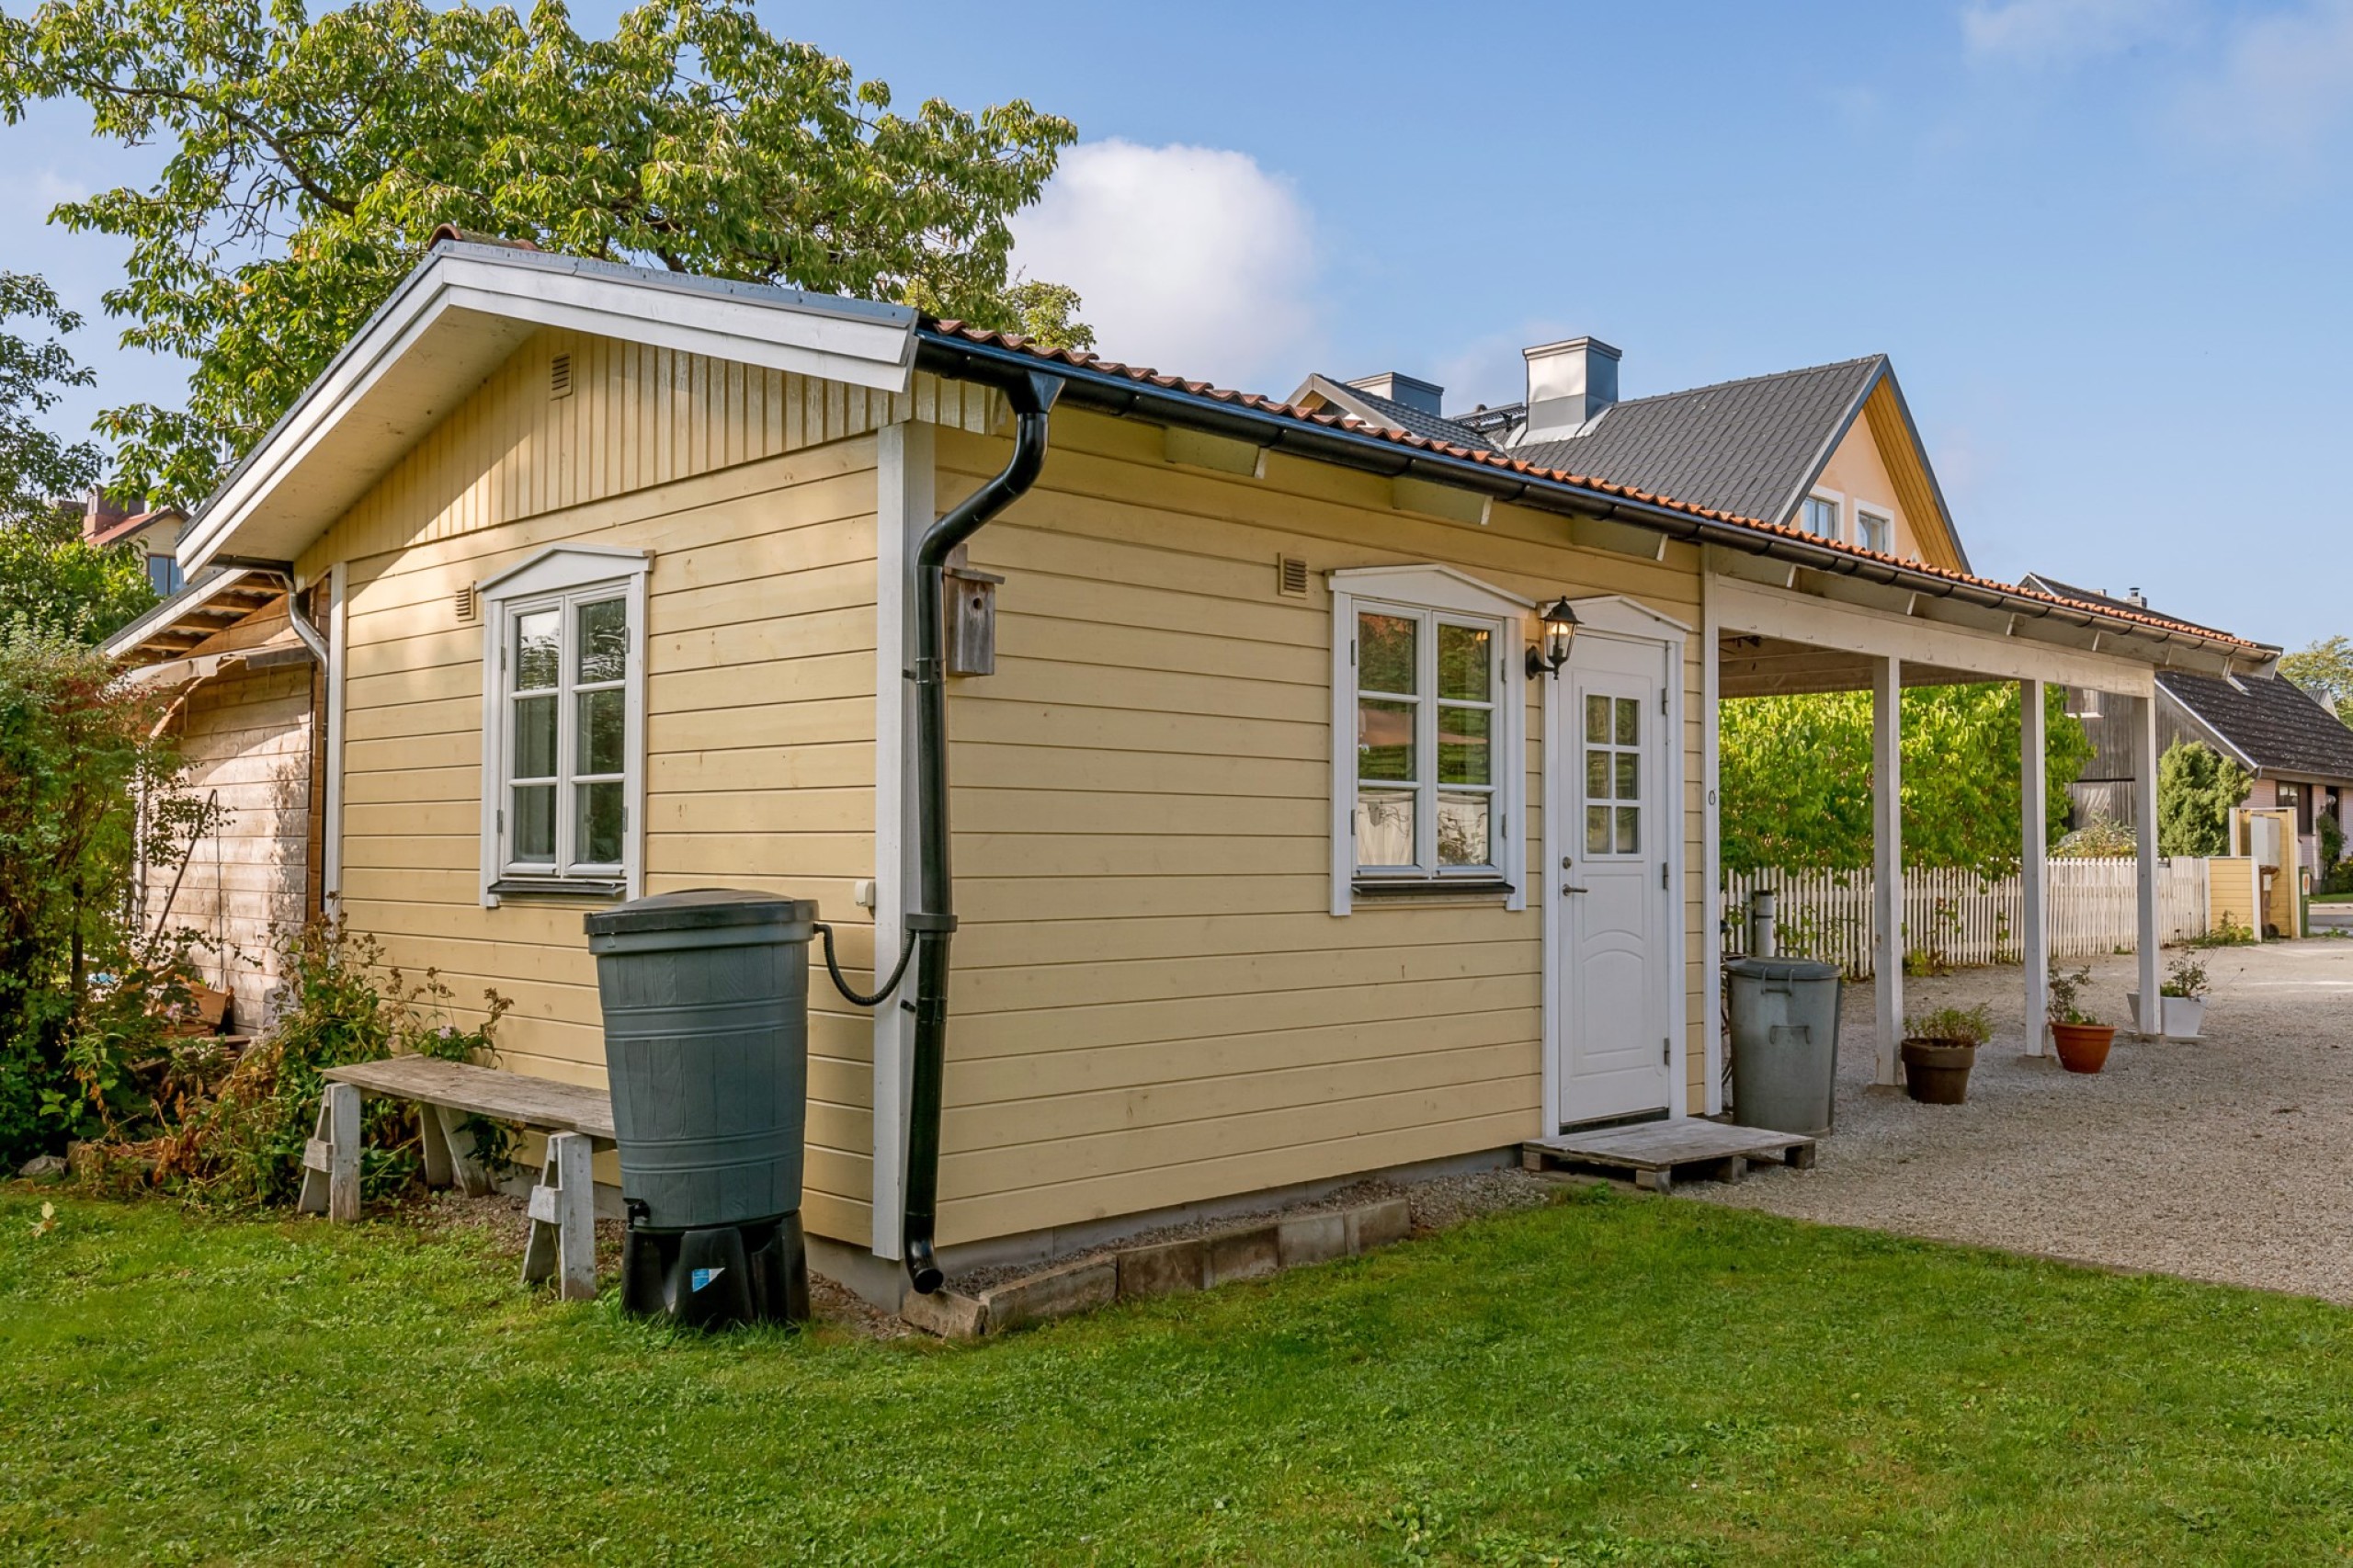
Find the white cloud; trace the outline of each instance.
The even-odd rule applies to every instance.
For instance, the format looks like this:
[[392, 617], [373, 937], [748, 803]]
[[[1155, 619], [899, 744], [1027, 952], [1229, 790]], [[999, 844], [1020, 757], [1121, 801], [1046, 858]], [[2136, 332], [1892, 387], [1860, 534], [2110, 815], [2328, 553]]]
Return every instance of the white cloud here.
[[2353, 0], [2317, 0], [2311, 4], [2248, 21], [2232, 39], [2218, 75], [2189, 89], [2185, 97], [2186, 117], [2192, 128], [2212, 142], [2290, 153], [2310, 153], [2325, 134], [2338, 128], [2353, 110]]
[[1029, 276], [1071, 285], [1082, 295], [1082, 316], [1096, 329], [1098, 350], [1115, 359], [1280, 396], [1297, 383], [1324, 340], [1313, 220], [1291, 185], [1241, 152], [1184, 145], [1148, 147], [1115, 139], [1070, 148], [1040, 201], [1014, 219], [1015, 266]]
[[2191, 19], [2186, 0], [1977, 0], [1962, 11], [1961, 22], [1967, 51], [1974, 57], [2031, 66], [2058, 66], [2127, 50], [2139, 44], [2178, 37]]

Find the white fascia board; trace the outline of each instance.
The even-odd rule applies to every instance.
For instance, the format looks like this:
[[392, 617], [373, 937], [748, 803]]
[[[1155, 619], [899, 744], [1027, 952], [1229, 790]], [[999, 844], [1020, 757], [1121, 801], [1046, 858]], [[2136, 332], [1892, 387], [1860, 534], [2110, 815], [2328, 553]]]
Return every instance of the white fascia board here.
[[184, 530], [176, 555], [190, 574], [222, 552], [282, 561], [297, 554], [536, 329], [560, 327], [900, 393], [912, 383], [917, 314], [910, 309], [706, 279], [670, 279], [639, 269], [481, 245], [443, 245], [419, 267], [233, 473]]

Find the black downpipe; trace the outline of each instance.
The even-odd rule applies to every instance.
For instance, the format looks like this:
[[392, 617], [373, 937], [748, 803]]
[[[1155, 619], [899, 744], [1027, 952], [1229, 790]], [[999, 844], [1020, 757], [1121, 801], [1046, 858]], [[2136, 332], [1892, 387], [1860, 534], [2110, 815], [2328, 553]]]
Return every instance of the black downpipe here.
[[915, 691], [919, 910], [905, 917], [909, 938], [916, 946], [913, 1079], [908, 1127], [902, 1241], [904, 1262], [915, 1290], [930, 1295], [944, 1280], [934, 1252], [951, 936], [958, 924], [953, 910], [943, 643], [944, 570], [950, 553], [1030, 487], [1039, 475], [1048, 446], [1050, 411], [1063, 384], [1060, 377], [1033, 369], [1000, 382], [1017, 415], [1014, 453], [1004, 470], [933, 524], [918, 544], [908, 592], [916, 635]]

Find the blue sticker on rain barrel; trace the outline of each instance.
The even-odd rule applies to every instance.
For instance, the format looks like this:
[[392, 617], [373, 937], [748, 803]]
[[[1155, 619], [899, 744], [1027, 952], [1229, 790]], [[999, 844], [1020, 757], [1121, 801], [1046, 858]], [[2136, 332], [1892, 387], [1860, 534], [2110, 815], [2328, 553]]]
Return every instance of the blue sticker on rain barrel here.
[[690, 1270], [690, 1286], [692, 1291], [699, 1292], [718, 1278], [724, 1271], [722, 1267], [703, 1267]]

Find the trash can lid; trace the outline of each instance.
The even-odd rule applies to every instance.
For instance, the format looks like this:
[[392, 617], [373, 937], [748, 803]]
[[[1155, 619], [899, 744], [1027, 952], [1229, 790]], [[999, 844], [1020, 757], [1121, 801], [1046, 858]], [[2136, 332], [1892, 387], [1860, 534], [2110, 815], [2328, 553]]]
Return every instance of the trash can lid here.
[[1734, 976], [1770, 981], [1834, 981], [1840, 978], [1840, 970], [1834, 964], [1818, 960], [1797, 959], [1745, 957], [1726, 961], [1724, 970]]
[[584, 916], [585, 930], [591, 937], [665, 931], [704, 930], [814, 921], [817, 914], [817, 903], [741, 889], [696, 889], [645, 897]]

